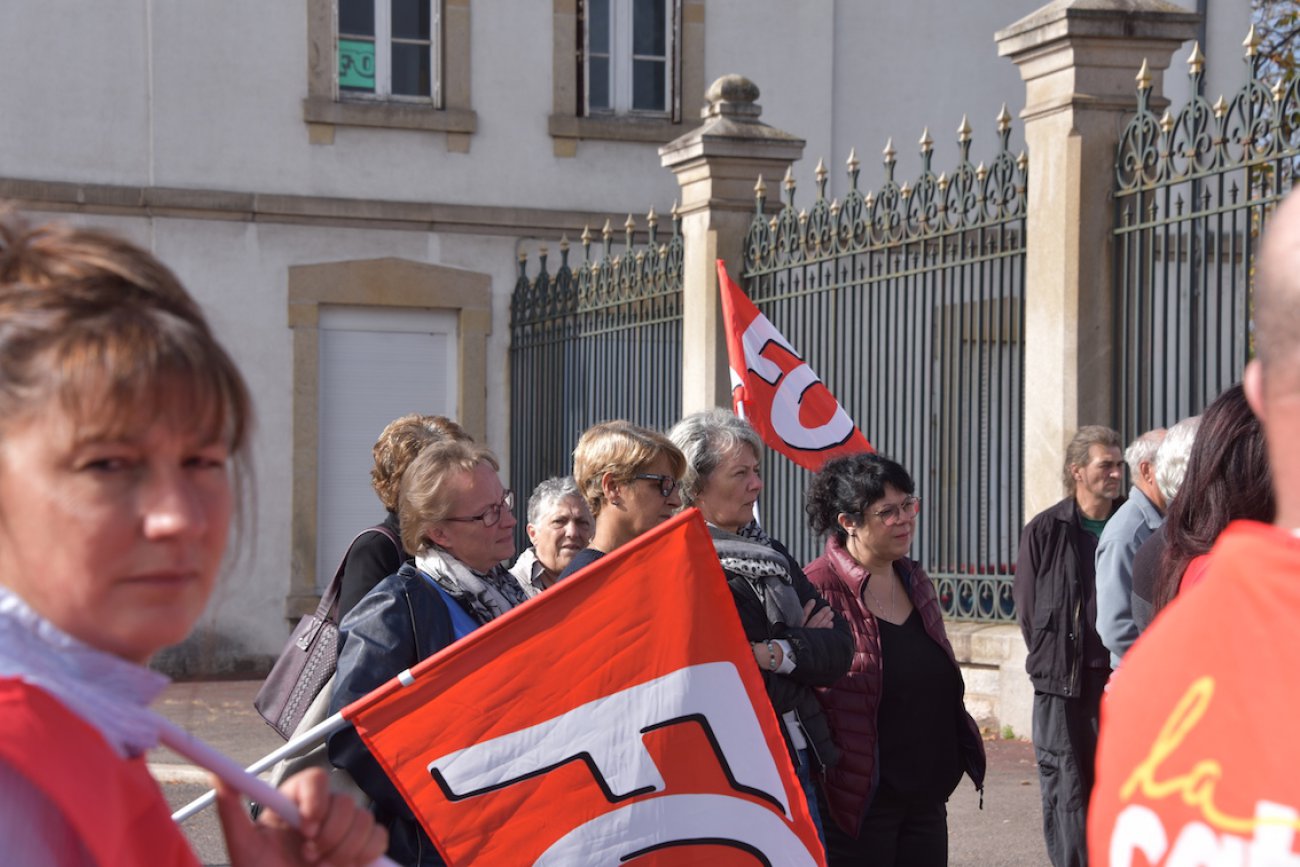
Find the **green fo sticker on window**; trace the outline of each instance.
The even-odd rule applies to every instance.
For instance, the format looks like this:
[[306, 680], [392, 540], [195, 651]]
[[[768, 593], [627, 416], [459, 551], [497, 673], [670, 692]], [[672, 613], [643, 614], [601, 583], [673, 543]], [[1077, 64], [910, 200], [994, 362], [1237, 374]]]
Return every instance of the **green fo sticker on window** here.
[[370, 41], [346, 39], [338, 39], [339, 61], [338, 78], [340, 87], [351, 89], [373, 91], [375, 86], [375, 44]]

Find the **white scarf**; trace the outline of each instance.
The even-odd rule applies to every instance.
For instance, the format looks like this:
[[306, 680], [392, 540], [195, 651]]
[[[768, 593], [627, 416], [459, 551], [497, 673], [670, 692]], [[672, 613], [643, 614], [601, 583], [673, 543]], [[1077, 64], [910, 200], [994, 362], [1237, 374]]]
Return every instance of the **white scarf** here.
[[118, 754], [128, 758], [137, 756], [158, 745], [158, 717], [147, 707], [170, 682], [166, 676], [90, 646], [63, 632], [28, 606], [26, 602], [11, 591], [0, 586], [0, 677], [15, 678], [45, 690], [101, 733]]
[[488, 622], [528, 599], [513, 576], [498, 566], [486, 573], [477, 572], [446, 552], [436, 548], [431, 548], [415, 557], [415, 566], [432, 578], [459, 602], [469, 607], [471, 613], [480, 624]]

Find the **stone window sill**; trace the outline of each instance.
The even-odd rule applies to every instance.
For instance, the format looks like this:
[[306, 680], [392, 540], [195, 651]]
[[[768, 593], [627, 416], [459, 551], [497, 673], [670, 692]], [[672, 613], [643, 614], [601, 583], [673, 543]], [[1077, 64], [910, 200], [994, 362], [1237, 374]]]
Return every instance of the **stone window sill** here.
[[303, 118], [307, 123], [447, 132], [467, 135], [476, 132], [476, 111], [464, 109], [437, 109], [424, 105], [395, 102], [340, 102], [316, 98], [308, 98], [303, 101]]
[[672, 141], [686, 131], [687, 127], [668, 118], [637, 117], [633, 116], [581, 117], [553, 114], [549, 118], [548, 126], [550, 135], [556, 139], [623, 141], [662, 144]]

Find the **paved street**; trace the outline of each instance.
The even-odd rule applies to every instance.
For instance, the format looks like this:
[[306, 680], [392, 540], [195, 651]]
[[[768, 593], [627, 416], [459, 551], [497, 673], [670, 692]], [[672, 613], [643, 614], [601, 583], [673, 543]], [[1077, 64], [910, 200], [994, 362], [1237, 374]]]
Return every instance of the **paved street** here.
[[[983, 810], [969, 781], [964, 781], [949, 803], [950, 859], [951, 867], [1040, 867], [1047, 863], [1040, 832], [1039, 800], [1031, 747], [1027, 742], [994, 740], [985, 742], [990, 761]], [[258, 682], [229, 681], [225, 682], [181, 683], [170, 686], [156, 706], [162, 713], [247, 766], [282, 743], [250, 706]], [[150, 756], [150, 763], [174, 808], [207, 791], [204, 775], [164, 749]], [[186, 822], [185, 830], [204, 865], [224, 865], [228, 863], [212, 809]]]

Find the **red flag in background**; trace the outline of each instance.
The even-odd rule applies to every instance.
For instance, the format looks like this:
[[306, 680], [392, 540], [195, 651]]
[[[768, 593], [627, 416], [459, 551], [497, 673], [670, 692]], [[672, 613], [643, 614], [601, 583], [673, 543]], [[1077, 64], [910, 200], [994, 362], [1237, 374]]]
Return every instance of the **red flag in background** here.
[[806, 468], [816, 472], [831, 457], [875, 450], [799, 353], [728, 276], [723, 259], [717, 262], [732, 382], [733, 405], [737, 414], [747, 419], [768, 446]]
[[693, 508], [649, 532], [457, 643], [343, 711], [405, 798], [449, 864], [534, 865], [615, 864], [635, 858], [637, 864], [753, 865], [756, 852], [773, 865], [821, 865], [817, 837], [779, 728], [704, 522]]

